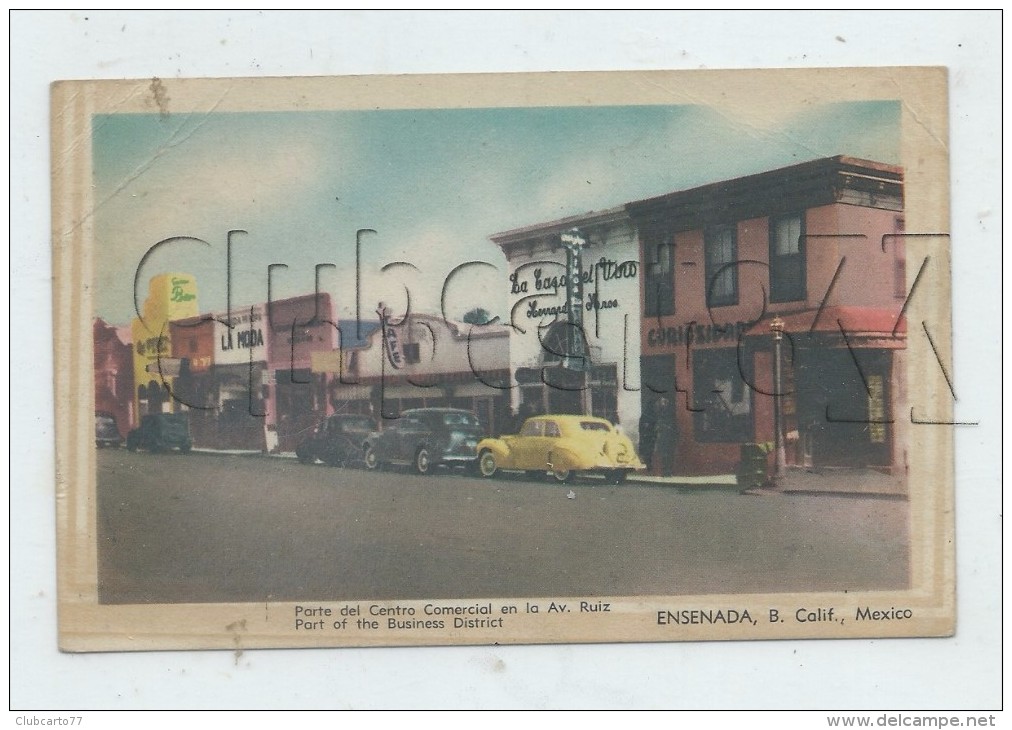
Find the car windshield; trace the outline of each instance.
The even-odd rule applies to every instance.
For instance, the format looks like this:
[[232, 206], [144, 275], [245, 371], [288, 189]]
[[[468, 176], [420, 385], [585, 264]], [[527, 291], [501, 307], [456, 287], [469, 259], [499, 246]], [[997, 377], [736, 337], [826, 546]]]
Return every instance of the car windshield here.
[[448, 426], [478, 426], [480, 425], [477, 419], [474, 415], [467, 413], [450, 413], [444, 415], [443, 423]]
[[105, 415], [96, 415], [96, 433], [103, 436], [118, 436], [119, 433], [115, 419], [111, 416]]
[[611, 430], [610, 425], [602, 422], [592, 421], [581, 421], [580, 424], [582, 430], [589, 431], [602, 431], [607, 432]]
[[341, 431], [348, 432], [369, 431], [373, 430], [373, 425], [370, 419], [364, 417], [360, 419], [344, 419], [341, 423]]

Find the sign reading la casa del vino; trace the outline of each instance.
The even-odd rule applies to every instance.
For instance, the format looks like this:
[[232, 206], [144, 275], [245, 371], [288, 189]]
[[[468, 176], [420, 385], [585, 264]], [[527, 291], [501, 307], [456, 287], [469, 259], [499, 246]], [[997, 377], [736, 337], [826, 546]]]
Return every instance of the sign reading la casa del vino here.
[[[553, 303], [557, 297], [565, 297], [570, 275], [547, 270], [545, 266], [551, 266], [557, 262], [546, 261], [531, 269], [529, 274], [522, 270], [517, 270], [509, 276], [511, 295], [529, 295], [524, 307], [525, 318], [540, 319], [544, 317], [563, 315], [568, 311], [565, 303], [559, 304]], [[602, 282], [626, 279], [636, 279], [639, 272], [639, 262], [634, 260], [619, 261], [602, 256], [598, 261], [586, 267], [579, 275], [579, 282], [587, 291], [582, 306], [588, 312], [620, 308], [623, 300], [608, 293], [606, 285], [602, 287]], [[543, 294], [549, 302], [535, 298], [538, 293]]]

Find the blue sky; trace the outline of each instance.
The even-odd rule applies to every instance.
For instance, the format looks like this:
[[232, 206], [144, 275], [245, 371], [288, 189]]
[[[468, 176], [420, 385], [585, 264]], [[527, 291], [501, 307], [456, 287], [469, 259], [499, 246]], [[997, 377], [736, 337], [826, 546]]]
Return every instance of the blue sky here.
[[[275, 298], [312, 292], [316, 263], [335, 264], [321, 273], [321, 287], [334, 295], [340, 318], [353, 317], [355, 302], [355, 231], [363, 227], [377, 230], [362, 241], [362, 315], [371, 318], [380, 299], [403, 310], [407, 286], [415, 310], [438, 312], [440, 288], [447, 273], [463, 261], [483, 260], [497, 268], [482, 267], [451, 289], [448, 315], [458, 317], [476, 305], [504, 314], [507, 286], [505, 260], [487, 236], [499, 231], [617, 205], [637, 199], [839, 153], [900, 165], [900, 110], [898, 102], [876, 101], [820, 105], [747, 117], [705, 106], [655, 106], [179, 114], [114, 114], [94, 117], [93, 128], [96, 264], [96, 315], [125, 325], [133, 314], [133, 273], [148, 247], [171, 236], [195, 236], [212, 244], [169, 247], [151, 257], [142, 278], [164, 271], [186, 271], [197, 275], [201, 311], [219, 311], [225, 308], [225, 243], [228, 230], [241, 228], [233, 253], [233, 306], [266, 301], [266, 266], [280, 262], [288, 266], [274, 275]], [[385, 271], [380, 268], [396, 260], [412, 263]]]

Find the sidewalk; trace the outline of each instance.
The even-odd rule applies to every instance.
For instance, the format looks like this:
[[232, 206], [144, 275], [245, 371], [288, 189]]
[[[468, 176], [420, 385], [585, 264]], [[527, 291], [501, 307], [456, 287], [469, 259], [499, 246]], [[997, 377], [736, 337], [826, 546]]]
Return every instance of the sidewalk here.
[[[788, 468], [781, 491], [785, 494], [822, 494], [905, 497], [909, 494], [903, 476], [887, 474], [870, 468], [824, 468], [818, 469]], [[631, 483], [642, 483], [691, 488], [718, 488], [739, 489], [734, 474], [705, 476], [675, 476], [667, 477], [633, 474], [627, 479]], [[778, 493], [770, 490], [770, 495]]]
[[788, 469], [784, 482], [783, 491], [797, 493], [827, 493], [900, 497], [905, 498], [909, 496], [905, 475], [885, 473], [874, 469], [861, 467], [841, 468], [812, 469], [796, 468]]
[[[867, 468], [823, 468], [818, 470], [789, 467], [780, 494], [825, 494], [879, 496], [906, 498], [908, 494], [905, 479], [900, 475], [891, 475]], [[666, 477], [633, 473], [628, 476], [628, 483], [648, 484], [691, 489], [716, 489], [739, 490], [735, 474], [697, 476], [681, 475]], [[267, 453], [255, 450], [240, 450], [193, 448], [195, 453], [225, 456], [261, 456], [271, 458], [297, 459], [295, 452]], [[769, 494], [774, 495], [778, 493], [769, 489]]]
[[203, 447], [193, 447], [191, 452], [203, 454], [226, 456], [254, 456], [269, 455], [259, 450], [237, 449], [215, 449]]
[[737, 488], [737, 483], [735, 474], [702, 476], [672, 476], [668, 477], [654, 476], [646, 474], [633, 473], [628, 476], [627, 482], [632, 482], [664, 485], [694, 487], [722, 487]]
[[297, 459], [296, 452], [265, 452], [261, 450], [247, 449], [215, 449], [204, 447], [195, 447], [191, 450], [196, 453], [215, 455], [248, 456], [260, 456], [276, 458], [284, 458]]

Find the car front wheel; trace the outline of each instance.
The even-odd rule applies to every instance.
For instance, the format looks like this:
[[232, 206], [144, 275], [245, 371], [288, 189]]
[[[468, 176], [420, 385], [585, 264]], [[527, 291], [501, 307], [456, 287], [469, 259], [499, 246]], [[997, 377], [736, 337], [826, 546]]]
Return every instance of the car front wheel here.
[[363, 460], [365, 465], [368, 470], [375, 470], [378, 468], [379, 464], [378, 458], [373, 447], [367, 446], [365, 449]]
[[432, 466], [428, 450], [424, 446], [417, 451], [415, 459], [415, 469], [418, 474], [424, 475], [430, 473]]
[[572, 480], [574, 473], [571, 469], [565, 468], [553, 468], [552, 475], [557, 482], [562, 483], [567, 483]]
[[478, 463], [480, 475], [486, 478], [491, 478], [498, 472], [498, 466], [495, 454], [489, 450], [485, 450], [480, 454]]

